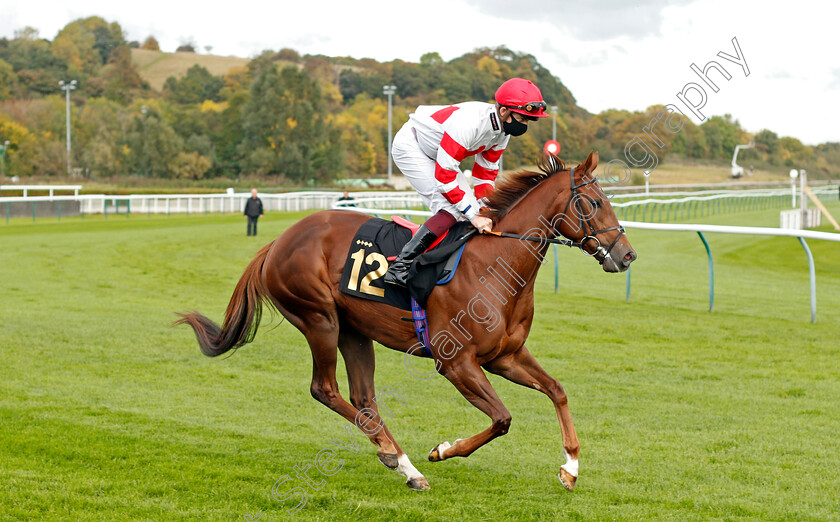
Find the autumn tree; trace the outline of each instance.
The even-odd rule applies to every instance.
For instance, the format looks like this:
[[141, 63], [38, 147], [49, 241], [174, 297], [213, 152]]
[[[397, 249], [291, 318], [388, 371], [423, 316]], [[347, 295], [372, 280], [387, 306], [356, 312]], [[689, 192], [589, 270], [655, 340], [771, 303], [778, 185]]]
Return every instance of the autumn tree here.
[[48, 94], [56, 92], [58, 80], [66, 78], [67, 72], [67, 61], [53, 53], [49, 42], [40, 38], [37, 30], [29, 27], [15, 32], [15, 38], [0, 50], [0, 58], [11, 65], [18, 77], [18, 82], [25, 93], [40, 95]]
[[739, 142], [739, 138], [741, 133], [740, 126], [737, 121], [733, 122], [730, 115], [726, 114], [724, 117], [716, 116], [710, 117], [700, 127], [705, 136], [707, 148], [705, 152], [705, 157], [713, 159], [726, 160], [732, 157], [732, 153]]
[[70, 73], [76, 75], [80, 73], [95, 74], [103, 64], [101, 56], [95, 47], [95, 35], [79, 21], [70, 23], [61, 30], [51, 44], [51, 51], [66, 61]]
[[349, 103], [353, 101], [357, 95], [361, 93], [362, 89], [360, 75], [350, 68], [344, 69], [339, 73], [339, 88], [345, 103]]
[[176, 52], [196, 53], [195, 49], [196, 45], [193, 41], [189, 41], [181, 43], [176, 49]]
[[104, 94], [106, 98], [125, 104], [135, 96], [150, 89], [149, 85], [139, 74], [136, 67], [131, 60], [130, 49], [126, 46], [120, 46], [113, 50], [104, 74], [104, 79], [106, 83]]
[[102, 98], [87, 100], [75, 123], [73, 140], [74, 149], [81, 150], [81, 154], [76, 157], [76, 165], [93, 177], [98, 177], [122, 174], [125, 166], [125, 160], [123, 148], [124, 142], [124, 132], [132, 122], [129, 111], [116, 102]]
[[799, 168], [803, 165], [807, 165], [813, 158], [813, 148], [803, 144], [799, 139], [786, 136], [779, 139], [779, 156], [782, 164], [786, 167], [795, 167]]
[[18, 85], [18, 78], [11, 64], [0, 58], [0, 99], [9, 99], [17, 89]]
[[767, 129], [763, 129], [755, 134], [754, 140], [756, 152], [760, 154], [762, 158], [771, 163], [777, 163], [777, 159], [776, 155], [778, 151], [779, 144], [778, 135], [775, 133]]
[[419, 95], [426, 87], [426, 83], [423, 79], [422, 75], [422, 71], [418, 65], [399, 60], [395, 60], [392, 64], [392, 84], [397, 85], [397, 91], [401, 97], [413, 97]]
[[206, 100], [221, 101], [220, 92], [224, 86], [224, 81], [222, 77], [214, 76], [203, 66], [196, 64], [189, 69], [184, 77], [179, 80], [174, 77], [169, 77], [164, 85], [164, 93], [167, 98], [177, 103], [186, 104], [200, 103]]
[[277, 52], [276, 57], [277, 60], [286, 61], [292, 63], [300, 63], [301, 59], [300, 54], [296, 51], [292, 49], [288, 48], [284, 48]]
[[0, 114], [0, 137], [4, 142], [8, 139], [9, 145], [5, 155], [4, 174], [8, 176], [19, 176], [24, 177], [34, 174], [37, 161], [37, 137], [33, 135], [29, 129], [1, 113]]
[[178, 154], [183, 151], [183, 141], [165, 121], [156, 108], [147, 106], [146, 113], [135, 114], [129, 124], [125, 143], [127, 151], [126, 166], [130, 173], [146, 177], [171, 177], [170, 165], [175, 165]]
[[141, 49], [155, 51], [160, 51], [159, 43], [155, 37], [150, 35], [144, 41], [140, 47]]
[[206, 173], [210, 170], [212, 163], [210, 159], [195, 152], [180, 152], [175, 157], [170, 164], [169, 167], [172, 177], [183, 179], [188, 179], [195, 180], [203, 178]]
[[269, 175], [280, 175], [299, 182], [307, 182], [314, 179], [328, 179], [342, 173], [344, 168], [338, 135], [328, 122], [323, 106], [323, 99], [318, 82], [306, 72], [293, 67], [287, 67], [278, 72], [275, 66], [264, 66], [258, 71], [250, 89], [249, 99], [243, 107], [242, 116], [244, 137], [240, 147], [244, 157], [242, 166], [244, 170]]

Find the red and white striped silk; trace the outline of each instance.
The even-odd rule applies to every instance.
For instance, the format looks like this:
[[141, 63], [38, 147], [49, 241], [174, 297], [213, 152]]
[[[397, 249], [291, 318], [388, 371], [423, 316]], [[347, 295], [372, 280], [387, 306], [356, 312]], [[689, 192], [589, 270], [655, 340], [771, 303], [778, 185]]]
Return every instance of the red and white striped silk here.
[[[509, 140], [509, 136], [504, 134], [494, 105], [480, 102], [467, 102], [450, 106], [420, 106], [411, 117], [418, 143], [425, 154], [436, 161], [435, 174], [436, 186], [444, 197], [470, 220], [477, 215], [479, 207], [477, 199], [488, 196], [492, 192], [497, 174], [500, 158]], [[457, 177], [460, 172], [460, 161], [469, 156], [476, 156], [473, 176], [475, 189], [467, 194], [458, 183]]]

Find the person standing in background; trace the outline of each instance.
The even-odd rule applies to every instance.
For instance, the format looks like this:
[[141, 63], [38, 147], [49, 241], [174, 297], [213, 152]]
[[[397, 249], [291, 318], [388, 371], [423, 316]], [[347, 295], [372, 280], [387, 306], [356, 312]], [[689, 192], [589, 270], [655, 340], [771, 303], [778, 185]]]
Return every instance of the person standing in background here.
[[[346, 190], [343, 192], [343, 196], [338, 199], [338, 201], [354, 201], [352, 200], [356, 199], [349, 195], [349, 191]], [[347, 206], [351, 206], [355, 207], [355, 204], [351, 204], [344, 205]]]
[[254, 187], [251, 192], [251, 198], [248, 199], [245, 205], [244, 213], [247, 217], [247, 236], [256, 236], [257, 232], [257, 222], [259, 217], [263, 215], [263, 205], [261, 200], [257, 196], [257, 191]]

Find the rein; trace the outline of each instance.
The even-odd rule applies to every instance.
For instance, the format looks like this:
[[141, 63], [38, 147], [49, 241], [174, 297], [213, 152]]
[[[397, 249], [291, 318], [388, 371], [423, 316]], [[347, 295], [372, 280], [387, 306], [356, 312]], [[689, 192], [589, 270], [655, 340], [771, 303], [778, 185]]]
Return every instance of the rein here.
[[512, 238], [526, 240], [536, 242], [543, 242], [571, 247], [582, 247], [584, 243], [576, 242], [571, 240], [554, 238], [549, 238], [534, 236], [525, 236], [512, 233], [491, 231], [486, 233], [499, 237]]
[[[570, 175], [571, 196], [562, 214], [566, 215], [573, 201], [579, 218], [579, 224], [585, 235], [579, 243], [568, 239], [548, 238], [533, 236], [527, 236], [511, 233], [490, 231], [489, 234], [499, 237], [512, 238], [543, 243], [557, 244], [570, 247], [578, 247], [586, 256], [596, 256], [601, 253], [600, 258], [595, 257], [601, 265], [609, 257], [612, 249], [625, 232], [624, 228], [620, 225], [599, 230], [595, 230], [587, 217], [585, 218], [580, 206], [579, 188], [596, 181], [594, 178], [588, 181], [584, 181], [579, 184], [575, 184], [574, 173], [575, 168], [570, 168]], [[608, 247], [604, 248], [596, 236], [616, 229], [620, 232]], [[588, 252], [583, 248], [589, 240], [593, 240], [598, 244], [593, 253]]]

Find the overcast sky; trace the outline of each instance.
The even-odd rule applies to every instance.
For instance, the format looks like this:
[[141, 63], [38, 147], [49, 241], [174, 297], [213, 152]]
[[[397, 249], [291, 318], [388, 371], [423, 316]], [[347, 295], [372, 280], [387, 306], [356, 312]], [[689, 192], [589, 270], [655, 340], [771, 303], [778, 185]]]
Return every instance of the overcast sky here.
[[[417, 62], [425, 52], [436, 51], [447, 61], [479, 47], [505, 45], [514, 50], [531, 54], [567, 85], [581, 106], [594, 113], [609, 108], [641, 110], [651, 105], [673, 103], [699, 123], [676, 97], [690, 81], [702, 86], [707, 97], [702, 113], [706, 116], [732, 114], [751, 133], [766, 127], [782, 135], [794, 136], [809, 144], [840, 140], [840, 39], [837, 35], [838, 5], [823, 1], [646, 0], [625, 2], [610, 0], [596, 2], [559, 0], [426, 0], [422, 3], [379, 0], [352, 2], [338, 0], [205, 2], [82, 0], [3, 0], [0, 34], [11, 38], [15, 30], [29, 25], [39, 30], [42, 37], [52, 40], [62, 26], [75, 19], [95, 15], [120, 23], [129, 39], [141, 41], [154, 34], [164, 51], [173, 51], [180, 42], [194, 41], [204, 53], [204, 46], [213, 46], [212, 53], [250, 57], [265, 49], [292, 48], [302, 53]], [[720, 90], [716, 93], [689, 68], [693, 63], [702, 69], [714, 59], [732, 76], [727, 81], [715, 70], [708, 74]], [[717, 56], [720, 51], [736, 57], [732, 37], [737, 39], [750, 76], [737, 64]], [[701, 94], [695, 90], [688, 94], [689, 102], [698, 103]]]

